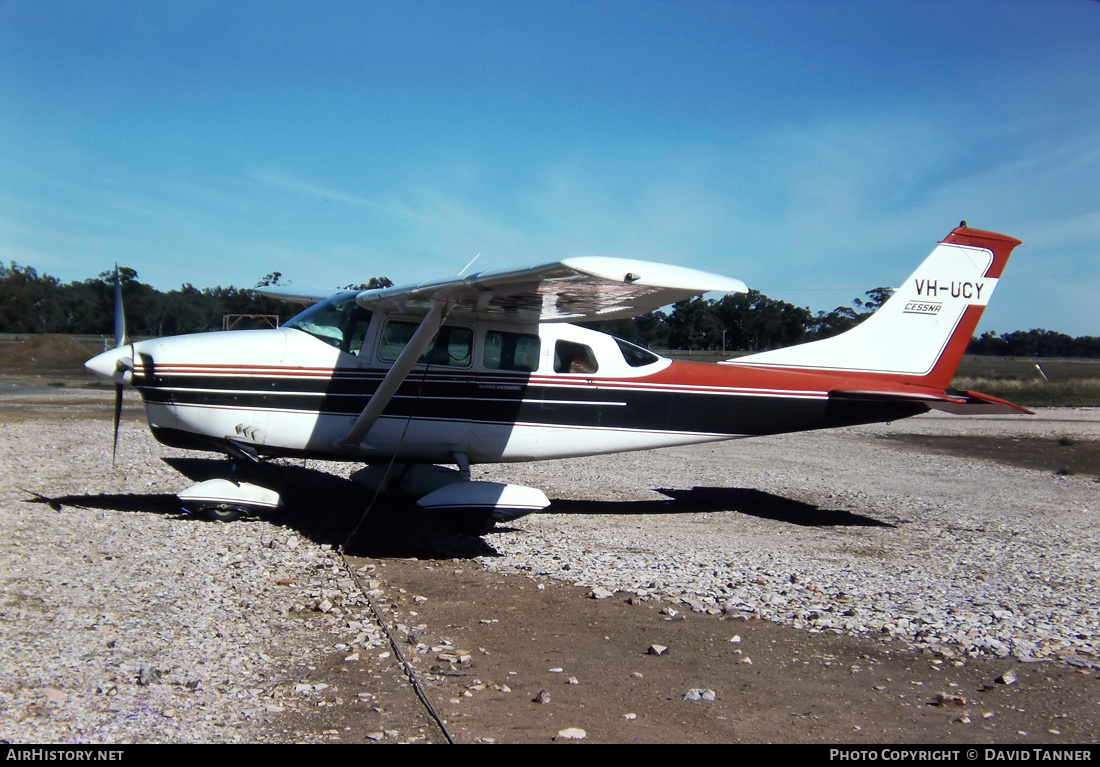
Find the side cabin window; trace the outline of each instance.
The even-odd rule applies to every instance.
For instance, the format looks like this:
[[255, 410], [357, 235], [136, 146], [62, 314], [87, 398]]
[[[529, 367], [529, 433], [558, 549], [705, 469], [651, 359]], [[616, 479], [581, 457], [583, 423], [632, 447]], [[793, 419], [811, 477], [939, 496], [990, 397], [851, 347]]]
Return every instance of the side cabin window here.
[[540, 340], [538, 335], [489, 330], [486, 334], [484, 346], [483, 361], [484, 367], [491, 370], [502, 370], [532, 372], [539, 367]]
[[355, 355], [359, 355], [371, 318], [371, 312], [361, 308], [355, 302], [355, 293], [344, 293], [331, 297], [308, 308], [285, 323], [283, 327], [290, 327], [306, 333], [342, 351]]
[[660, 361], [660, 357], [646, 349], [616, 337], [615, 340], [627, 364], [633, 367], [642, 367]]
[[598, 369], [596, 358], [591, 348], [586, 345], [558, 339], [555, 346], [554, 369], [556, 373], [595, 373]]
[[[426, 351], [421, 355], [417, 363], [435, 366], [458, 367], [462, 368], [469, 367], [471, 363], [473, 340], [473, 331], [468, 328], [445, 325], [439, 331]], [[378, 355], [381, 360], [395, 362], [418, 328], [420, 323], [406, 321], [392, 320], [385, 325], [379, 342]]]

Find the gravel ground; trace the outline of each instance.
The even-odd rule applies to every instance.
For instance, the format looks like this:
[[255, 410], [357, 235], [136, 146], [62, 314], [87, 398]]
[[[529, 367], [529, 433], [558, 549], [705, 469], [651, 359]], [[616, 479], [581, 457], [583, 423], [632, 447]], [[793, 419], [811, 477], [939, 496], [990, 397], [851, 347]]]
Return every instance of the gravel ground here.
[[[1097, 568], [1100, 487], [1095, 479], [907, 451], [879, 435], [905, 433], [1100, 438], [1100, 412], [1058, 409], [1030, 418], [968, 418], [924, 416], [897, 424], [570, 461], [478, 468], [485, 476], [539, 486], [556, 502], [549, 513], [526, 517], [492, 536], [484, 567], [684, 603], [687, 609], [753, 615], [815, 631], [885, 634], [942, 653], [1047, 658], [1089, 668], [1097, 660], [1100, 607]], [[20, 414], [2, 419], [0, 496], [0, 738], [15, 742], [218, 742], [293, 739], [281, 723], [318, 705], [317, 660], [337, 650], [383, 661], [387, 646], [349, 572], [325, 539], [273, 520], [218, 525], [178, 516], [170, 495], [189, 483], [158, 458], [182, 454], [157, 445], [140, 422], [123, 422], [117, 469], [110, 469], [108, 423], [74, 413]]]
[[[170, 494], [189, 483], [157, 458], [176, 451], [162, 450], [138, 424], [123, 424], [117, 469], [110, 469], [108, 422], [48, 419], [2, 424], [0, 525], [0, 737], [12, 742], [249, 742], [280, 739], [279, 718], [311, 704], [313, 662], [338, 644], [373, 651], [385, 642], [340, 556], [291, 529], [258, 520], [226, 525], [196, 521], [178, 514]], [[35, 495], [61, 499], [49, 505]]]
[[543, 487], [550, 497], [579, 499], [554, 507], [567, 513], [530, 516], [493, 542], [506, 555], [485, 561], [488, 567], [554, 577], [581, 585], [681, 601], [698, 610], [744, 613], [813, 630], [839, 628], [853, 634], [882, 633], [951, 655], [984, 653], [1092, 665], [1100, 655], [1100, 574], [1096, 571], [1100, 537], [1100, 486], [1095, 476], [1070, 476], [941, 454], [910, 452], [880, 438], [886, 434], [999, 436], [1100, 440], [1100, 412], [1088, 409], [1051, 409], [1032, 417], [960, 417], [932, 414], [893, 424], [664, 450], [643, 458], [632, 454], [563, 462], [549, 471], [540, 463], [503, 468], [509, 480]]

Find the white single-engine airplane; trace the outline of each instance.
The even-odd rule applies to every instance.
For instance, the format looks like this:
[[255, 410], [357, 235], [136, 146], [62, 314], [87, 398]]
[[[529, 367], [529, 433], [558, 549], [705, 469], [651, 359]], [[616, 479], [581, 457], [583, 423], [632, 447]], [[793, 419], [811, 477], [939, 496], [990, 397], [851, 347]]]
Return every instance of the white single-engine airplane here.
[[[204, 333], [128, 343], [116, 308], [116, 347], [89, 360], [86, 367], [116, 383], [115, 442], [123, 384], [140, 391], [153, 435], [168, 446], [225, 453], [237, 462], [289, 456], [367, 463], [363, 476], [388, 490], [412, 493], [422, 507], [476, 509], [499, 521], [543, 508], [550, 503], [539, 489], [470, 479], [469, 464], [539, 460], [618, 452], [894, 420], [937, 409], [958, 413], [1029, 412], [1011, 403], [979, 393], [947, 391], [954, 373], [1017, 240], [962, 224], [951, 232], [874, 316], [839, 336], [711, 364], [670, 360], [612, 336], [567, 322], [631, 317], [704, 292], [745, 292], [742, 281], [680, 267], [619, 258], [580, 257], [513, 271], [489, 271], [421, 284], [319, 295], [274, 289], [265, 293], [311, 305], [278, 329]], [[248, 483], [216, 478], [180, 493], [184, 507], [223, 519], [281, 504], [277, 493]]]

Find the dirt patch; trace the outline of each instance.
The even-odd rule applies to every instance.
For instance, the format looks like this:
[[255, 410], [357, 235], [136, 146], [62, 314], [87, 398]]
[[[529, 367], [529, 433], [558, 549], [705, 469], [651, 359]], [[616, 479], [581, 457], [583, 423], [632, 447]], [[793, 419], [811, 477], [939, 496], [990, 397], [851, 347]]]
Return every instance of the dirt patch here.
[[[906, 649], [900, 643], [797, 630], [766, 622], [680, 611], [670, 616], [668, 605], [617, 596], [596, 600], [582, 590], [552, 581], [488, 573], [473, 562], [458, 560], [389, 560], [349, 558], [352, 568], [364, 568], [385, 594], [379, 608], [455, 742], [539, 743], [553, 741], [566, 728], [581, 728], [592, 742], [681, 743], [759, 742], [848, 743], [955, 742], [1088, 742], [1100, 731], [1099, 684], [1095, 670], [985, 658], [947, 659]], [[286, 724], [309, 738], [327, 732], [332, 742], [363, 742], [383, 738], [385, 726], [433, 742], [444, 740], [443, 732], [407, 706], [414, 694], [408, 686], [401, 704], [407, 724], [385, 705], [318, 707], [315, 714]], [[335, 652], [324, 672], [331, 697], [350, 698], [381, 679], [369, 661], [347, 662], [343, 652]], [[692, 690], [712, 690], [714, 700], [684, 700]], [[1009, 686], [995, 681], [1011, 670], [1018, 680]], [[647, 651], [653, 644], [668, 647], [660, 656]]]
[[910, 450], [920, 452], [933, 452], [988, 460], [1066, 475], [1079, 474], [1100, 477], [1100, 441], [1072, 437], [1052, 438], [1030, 437], [983, 437], [979, 439], [963, 436], [905, 434], [901, 435], [885, 435], [880, 438]]
[[85, 341], [70, 335], [56, 334], [29, 334], [0, 340], [0, 359], [4, 360], [3, 371], [6, 375], [23, 371], [66, 371], [70, 374], [79, 375], [85, 361], [96, 354], [103, 351], [103, 341]]

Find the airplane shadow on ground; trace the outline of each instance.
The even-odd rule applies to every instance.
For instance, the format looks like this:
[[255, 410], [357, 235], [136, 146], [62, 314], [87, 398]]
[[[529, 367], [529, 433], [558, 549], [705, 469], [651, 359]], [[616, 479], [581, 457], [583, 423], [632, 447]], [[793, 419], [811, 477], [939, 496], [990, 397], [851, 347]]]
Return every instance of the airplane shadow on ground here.
[[[285, 508], [261, 516], [272, 523], [286, 527], [315, 542], [343, 548], [348, 555], [380, 558], [413, 557], [425, 559], [470, 558], [481, 556], [499, 556], [498, 552], [480, 536], [457, 530], [437, 512], [429, 512], [409, 503], [378, 502], [368, 515], [363, 514], [372, 496], [358, 485], [345, 478], [301, 466], [261, 464], [236, 476], [242, 481], [249, 481], [278, 491], [284, 498]], [[27, 502], [45, 504], [59, 513], [72, 513], [74, 509], [98, 509], [159, 514], [193, 520], [199, 524], [216, 524], [185, 513], [175, 495], [170, 493], [122, 494], [76, 494], [52, 497], [26, 490], [32, 497]], [[164, 461], [193, 482], [228, 476], [225, 459], [173, 458]], [[247, 517], [230, 524], [250, 524]]]
[[[481, 537], [451, 525], [437, 513], [424, 510], [412, 503], [382, 497], [372, 504], [373, 494], [362, 486], [345, 478], [300, 465], [262, 463], [245, 469], [237, 478], [275, 490], [284, 498], [285, 508], [266, 517], [273, 522], [286, 526], [319, 543], [340, 547], [349, 555], [380, 558], [395, 557], [413, 557], [425, 559], [470, 558], [481, 556], [499, 556], [498, 552]], [[227, 475], [225, 460], [196, 458], [163, 459], [173, 468], [195, 482]]]
[[695, 487], [691, 489], [654, 489], [659, 493], [668, 496], [669, 500], [627, 501], [597, 501], [555, 500], [544, 513], [582, 513], [587, 514], [662, 515], [709, 512], [731, 512], [803, 526], [822, 527], [860, 526], [891, 527], [895, 525], [845, 510], [823, 509], [814, 505], [754, 489], [714, 487]]
[[[410, 502], [378, 501], [365, 516], [363, 512], [371, 502], [371, 494], [351, 480], [302, 466], [262, 464], [238, 475], [242, 481], [251, 481], [280, 492], [287, 507], [263, 517], [293, 530], [317, 542], [343, 548], [349, 555], [380, 558], [411, 557], [426, 559], [467, 558], [500, 555], [482, 536], [455, 522], [454, 513], [427, 511]], [[697, 487], [690, 489], [659, 489], [669, 500], [631, 501], [555, 500], [542, 514], [668, 515], [707, 512], [732, 512], [804, 526], [895, 526], [849, 511], [821, 509], [817, 506], [752, 489]], [[162, 514], [192, 519], [203, 524], [214, 524], [185, 514], [176, 496], [170, 493], [69, 495], [52, 497], [26, 490], [33, 498], [27, 502], [43, 503], [62, 514], [71, 509], [95, 509]], [[193, 482], [226, 476], [227, 465], [224, 459], [176, 458], [163, 460]], [[512, 529], [498, 524], [497, 533]], [[247, 518], [233, 524], [249, 524]]]
[[46, 504], [55, 511], [65, 514], [70, 508], [87, 509], [97, 509], [130, 512], [140, 512], [173, 515], [181, 512], [178, 500], [172, 494], [100, 494], [48, 496], [31, 491], [23, 490], [34, 496], [26, 502]]

